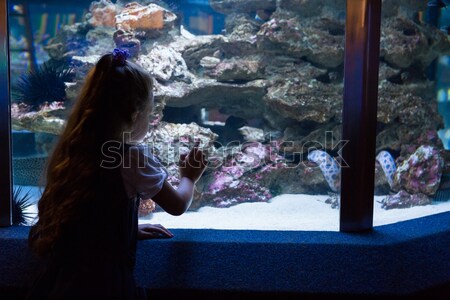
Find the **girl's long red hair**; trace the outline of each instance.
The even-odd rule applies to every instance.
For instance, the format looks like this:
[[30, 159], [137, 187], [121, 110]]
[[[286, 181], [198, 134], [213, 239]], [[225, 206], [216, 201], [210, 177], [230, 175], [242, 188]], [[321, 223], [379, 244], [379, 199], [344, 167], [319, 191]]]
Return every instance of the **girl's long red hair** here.
[[76, 223], [84, 210], [88, 209], [90, 201], [96, 201], [95, 193], [97, 178], [101, 176], [102, 146], [107, 141], [121, 141], [123, 132], [131, 128], [133, 115], [148, 104], [152, 91], [152, 80], [148, 73], [134, 63], [127, 61], [119, 66], [110, 53], [102, 56], [96, 65], [88, 74], [80, 94], [67, 121], [66, 126], [55, 147], [47, 165], [46, 185], [38, 205], [38, 221], [31, 229], [29, 237], [29, 243], [32, 250], [39, 255], [43, 256], [49, 253], [55, 244], [64, 233], [65, 225]]

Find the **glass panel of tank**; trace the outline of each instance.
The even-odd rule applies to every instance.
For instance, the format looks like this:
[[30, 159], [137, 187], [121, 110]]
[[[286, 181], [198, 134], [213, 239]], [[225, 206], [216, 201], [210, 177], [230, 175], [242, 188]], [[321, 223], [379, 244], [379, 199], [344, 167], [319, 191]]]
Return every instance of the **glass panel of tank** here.
[[143, 202], [140, 208], [141, 222], [161, 223], [170, 228], [276, 229], [297, 230], [338, 230], [340, 173], [340, 138], [342, 106], [345, 17], [345, 1], [299, 1], [295, 0], [229, 1], [140, 1], [134, 2], [102, 0], [93, 2], [85, 1], [10, 1], [10, 21], [13, 145], [13, 170], [15, 189], [22, 188], [16, 199], [29, 198], [27, 212], [35, 213], [40, 191], [37, 187], [44, 184], [43, 169], [87, 72], [102, 54], [110, 52], [116, 47], [127, 48], [135, 61], [149, 71], [155, 79], [155, 105], [145, 142], [168, 170], [170, 182], [176, 187], [178, 181], [177, 164], [179, 155], [199, 140], [208, 157], [209, 167], [197, 184], [195, 196], [189, 212], [179, 217], [170, 216], [150, 201]]
[[[132, 2], [103, 0], [70, 2], [46, 1], [10, 1], [10, 27], [13, 146], [13, 170], [16, 198], [33, 215], [42, 184], [44, 167], [87, 72], [101, 55], [117, 47], [127, 48], [136, 62], [148, 70], [155, 78], [155, 105], [145, 142], [160, 159], [170, 174], [169, 181], [177, 186], [177, 158], [198, 139], [207, 153], [210, 166], [200, 180], [189, 212], [179, 218], [166, 214], [151, 201], [143, 202], [140, 209], [141, 222], [161, 223], [170, 228], [269, 229], [304, 230], [338, 230], [340, 175], [340, 149], [346, 145], [340, 139], [341, 129], [345, 19], [345, 1], [280, 0], [250, 1], [231, 0], [223, 1], [144, 1]], [[376, 171], [375, 226], [448, 209], [446, 190], [448, 185], [445, 160], [448, 141], [447, 123], [449, 91], [448, 74], [448, 10], [439, 0], [437, 17], [427, 17], [427, 1], [383, 1]], [[416, 157], [418, 164], [408, 169]]]
[[378, 120], [374, 215], [374, 225], [386, 224], [450, 210], [450, 175], [448, 151], [449, 147], [450, 87], [450, 42], [449, 38], [450, 10], [445, 1], [383, 1], [379, 82]]

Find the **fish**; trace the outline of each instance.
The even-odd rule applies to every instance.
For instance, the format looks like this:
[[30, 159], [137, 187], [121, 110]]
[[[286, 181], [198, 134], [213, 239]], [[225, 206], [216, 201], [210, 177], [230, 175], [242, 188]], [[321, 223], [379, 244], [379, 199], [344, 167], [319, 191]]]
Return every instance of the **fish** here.
[[312, 150], [308, 155], [308, 160], [309, 160], [317, 164], [321, 170], [329, 186], [333, 192], [340, 192], [340, 173], [341, 169], [339, 165], [335, 159], [325, 151], [321, 150]]
[[[333, 157], [325, 151], [321, 150], [313, 150], [308, 155], [308, 160], [318, 164], [329, 186], [333, 192], [340, 192], [340, 179], [341, 167]], [[394, 175], [397, 169], [395, 161], [392, 155], [387, 151], [380, 151], [376, 157], [376, 159], [380, 164], [384, 172], [388, 182], [391, 187], [392, 187], [394, 179]]]
[[384, 172], [388, 182], [391, 188], [392, 188], [393, 183], [394, 175], [396, 171], [396, 164], [394, 159], [392, 155], [387, 151], [383, 150], [384, 151], [381, 151], [377, 154], [376, 159], [378, 161], [382, 168]]

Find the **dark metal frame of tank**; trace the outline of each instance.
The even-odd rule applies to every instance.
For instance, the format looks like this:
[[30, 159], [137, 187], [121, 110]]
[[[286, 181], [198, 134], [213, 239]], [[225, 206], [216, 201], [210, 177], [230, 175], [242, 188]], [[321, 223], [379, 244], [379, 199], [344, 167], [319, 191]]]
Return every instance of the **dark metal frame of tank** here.
[[380, 42], [381, 10], [381, 0], [362, 0], [357, 2], [353, 0], [352, 5], [347, 5], [345, 43], [344, 78], [343, 114], [342, 127], [342, 139], [348, 142], [341, 153], [348, 166], [341, 169], [340, 231], [347, 232], [358, 232], [371, 230], [373, 226], [373, 211], [376, 137], [377, 115], [378, 81]]
[[[344, 79], [343, 130], [343, 139], [349, 141], [342, 151], [343, 158], [350, 167], [342, 169], [340, 223], [340, 232], [357, 232], [370, 231], [373, 227], [373, 208], [376, 126], [378, 75], [381, 10], [381, 0], [352, 1], [352, 5], [347, 5], [346, 36]], [[8, 0], [0, 0], [0, 67], [0, 126], [0, 191], [0, 226], [11, 226], [12, 177], [11, 160], [11, 128], [9, 94], [9, 82], [8, 5]]]
[[11, 129], [9, 93], [9, 58], [8, 11], [7, 0], [0, 0], [0, 226], [7, 226], [11, 225], [12, 219], [11, 213], [12, 195], [12, 188], [11, 141]]

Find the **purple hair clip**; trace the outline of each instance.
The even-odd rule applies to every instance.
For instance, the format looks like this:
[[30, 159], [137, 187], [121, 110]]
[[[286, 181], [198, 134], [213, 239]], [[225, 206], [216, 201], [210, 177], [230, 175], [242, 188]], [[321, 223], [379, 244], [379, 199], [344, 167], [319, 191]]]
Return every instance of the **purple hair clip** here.
[[115, 48], [112, 53], [113, 57], [113, 61], [117, 64], [115, 65], [121, 66], [125, 65], [126, 59], [131, 56], [130, 55], [127, 49], [125, 49]]

